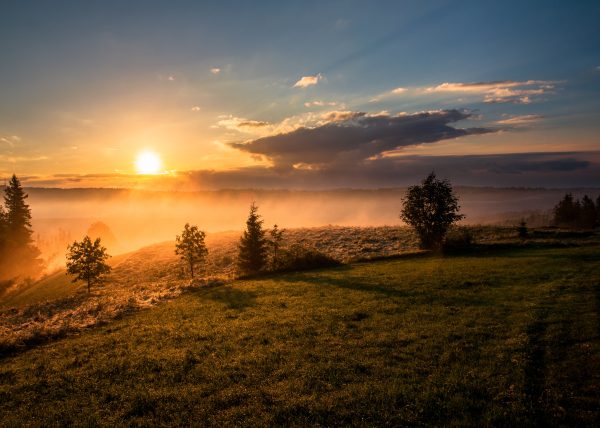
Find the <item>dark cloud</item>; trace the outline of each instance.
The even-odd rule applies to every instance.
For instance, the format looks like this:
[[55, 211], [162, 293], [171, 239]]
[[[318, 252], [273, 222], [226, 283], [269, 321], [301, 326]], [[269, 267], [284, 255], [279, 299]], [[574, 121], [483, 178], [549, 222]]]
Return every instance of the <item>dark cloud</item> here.
[[[220, 189], [309, 189], [402, 187], [416, 183], [433, 170], [441, 177], [450, 179], [453, 184], [469, 186], [520, 187], [570, 188], [579, 187], [600, 187], [600, 152], [578, 152], [538, 153], [448, 156], [403, 156], [378, 158], [356, 164], [346, 163], [337, 163], [321, 169], [251, 167], [225, 171], [204, 170], [181, 172], [171, 175], [151, 177], [143, 177], [143, 182], [152, 189], [187, 190]], [[140, 185], [140, 177], [136, 175], [112, 174], [74, 175], [60, 174], [47, 179], [26, 177], [23, 181], [27, 186], [76, 187], [135, 187]]]
[[314, 164], [328, 166], [339, 163], [348, 164], [355, 164], [393, 149], [466, 136], [494, 132], [493, 130], [484, 128], [473, 128], [461, 129], [448, 125], [471, 117], [470, 112], [455, 110], [437, 111], [395, 116], [380, 115], [372, 116], [362, 112], [332, 112], [324, 119], [328, 122], [314, 128], [300, 128], [288, 133], [260, 138], [246, 143], [230, 143], [234, 148], [251, 153], [268, 157], [279, 167], [290, 167], [296, 164]]

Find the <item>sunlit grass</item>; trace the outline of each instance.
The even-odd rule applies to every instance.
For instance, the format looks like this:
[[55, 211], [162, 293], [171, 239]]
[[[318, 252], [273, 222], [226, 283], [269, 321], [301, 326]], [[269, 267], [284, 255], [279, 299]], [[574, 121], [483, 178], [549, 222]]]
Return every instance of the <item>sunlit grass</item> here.
[[285, 425], [509, 425], [591, 425], [599, 416], [600, 343], [598, 325], [600, 269], [599, 246], [572, 248], [509, 248], [458, 257], [413, 257], [239, 282], [185, 294], [177, 299], [85, 333], [2, 360], [0, 364], [0, 418], [7, 425], [37, 420], [41, 425], [78, 423], [112, 425], [118, 424]]

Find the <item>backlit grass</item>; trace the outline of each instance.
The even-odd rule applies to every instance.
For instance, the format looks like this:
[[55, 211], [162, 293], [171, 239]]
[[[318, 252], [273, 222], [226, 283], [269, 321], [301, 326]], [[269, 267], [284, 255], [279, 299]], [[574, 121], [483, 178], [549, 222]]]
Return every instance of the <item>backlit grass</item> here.
[[184, 294], [178, 298], [92, 330], [0, 360], [0, 425], [98, 424], [107, 426], [148, 424], [239, 425], [494, 425], [594, 425], [600, 416], [600, 246], [568, 248], [510, 248], [453, 257], [413, 257], [244, 281]]

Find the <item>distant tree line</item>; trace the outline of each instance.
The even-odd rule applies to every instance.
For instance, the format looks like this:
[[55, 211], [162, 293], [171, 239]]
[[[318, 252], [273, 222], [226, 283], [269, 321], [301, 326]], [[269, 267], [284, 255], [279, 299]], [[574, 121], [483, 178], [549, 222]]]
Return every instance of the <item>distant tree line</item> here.
[[31, 210], [25, 200], [29, 197], [24, 191], [18, 178], [14, 174], [4, 188], [4, 205], [0, 204], [0, 279], [6, 280], [18, 278], [36, 277], [42, 270], [43, 264], [40, 258], [40, 252], [34, 244], [32, 239]]
[[600, 225], [600, 196], [598, 196], [595, 203], [588, 195], [584, 195], [581, 200], [575, 199], [571, 193], [567, 193], [558, 203], [553, 210], [553, 225], [560, 227], [565, 227], [591, 229]]

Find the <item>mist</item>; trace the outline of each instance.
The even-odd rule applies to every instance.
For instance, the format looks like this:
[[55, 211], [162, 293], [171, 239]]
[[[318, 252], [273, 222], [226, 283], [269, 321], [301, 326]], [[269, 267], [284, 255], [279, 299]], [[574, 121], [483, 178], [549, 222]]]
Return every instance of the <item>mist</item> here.
[[[29, 202], [32, 211], [34, 236], [46, 260], [56, 259], [60, 264], [67, 244], [84, 236], [96, 222], [107, 226], [112, 239], [102, 239], [112, 255], [127, 252], [150, 244], [171, 240], [181, 231], [186, 222], [196, 225], [210, 234], [225, 231], [241, 231], [244, 227], [250, 203], [255, 202], [267, 228], [277, 224], [283, 228], [315, 227], [331, 225], [346, 226], [364, 226], [403, 225], [399, 217], [405, 188], [369, 190], [296, 191], [278, 190], [228, 190], [193, 192], [161, 192], [120, 189], [64, 189], [28, 188]], [[548, 212], [568, 190], [578, 197], [586, 193], [596, 195], [600, 192], [592, 189], [510, 189], [459, 187], [456, 191], [460, 199], [461, 211], [466, 215], [465, 224], [490, 224], [515, 219], [532, 212]]]

